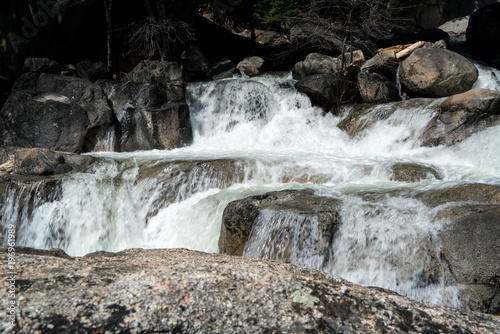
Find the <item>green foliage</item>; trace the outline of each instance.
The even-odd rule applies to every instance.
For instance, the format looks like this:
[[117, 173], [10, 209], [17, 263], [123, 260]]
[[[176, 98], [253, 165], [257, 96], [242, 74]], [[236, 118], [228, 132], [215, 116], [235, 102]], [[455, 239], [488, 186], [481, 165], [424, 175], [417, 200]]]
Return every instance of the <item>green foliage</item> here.
[[297, 11], [297, 1], [293, 0], [259, 0], [254, 3], [254, 17], [256, 21], [261, 25], [265, 27], [277, 27], [283, 18], [285, 17], [294, 15]]

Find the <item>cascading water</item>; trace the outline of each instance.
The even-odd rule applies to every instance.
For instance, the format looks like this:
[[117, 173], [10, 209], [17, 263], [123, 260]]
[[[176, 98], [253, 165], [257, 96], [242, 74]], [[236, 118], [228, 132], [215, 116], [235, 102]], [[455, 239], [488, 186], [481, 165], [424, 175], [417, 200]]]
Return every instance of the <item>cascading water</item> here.
[[[434, 263], [440, 264], [436, 234], [446, 227], [446, 221], [434, 221], [435, 212], [418, 199], [393, 197], [375, 201], [364, 199], [357, 194], [402, 189], [415, 191], [471, 182], [500, 184], [500, 128], [490, 128], [453, 147], [420, 148], [419, 139], [424, 127], [435, 114], [439, 100], [418, 100], [411, 106], [395, 103], [375, 106], [380, 114], [390, 107], [396, 111], [351, 137], [337, 127], [346, 115], [334, 116], [312, 106], [308, 98], [293, 88], [293, 81], [289, 75], [245, 79], [239, 78], [193, 84], [188, 87], [187, 94], [195, 140], [191, 146], [170, 151], [93, 154], [103, 159], [101, 166], [89, 172], [64, 175], [54, 181], [60, 188], [54, 196], [34, 200], [32, 191], [5, 193], [1, 211], [2, 223], [17, 223], [17, 245], [41, 248], [59, 247], [74, 257], [98, 250], [117, 251], [133, 247], [154, 248], [182, 247], [209, 252], [217, 252], [223, 210], [230, 201], [283, 189], [312, 189], [319, 195], [340, 200], [342, 223], [326, 256], [313, 252], [314, 242], [298, 243], [296, 235], [306, 233], [316, 235], [321, 232], [314, 219], [288, 214], [262, 213], [257, 223], [262, 233], [248, 241], [244, 255], [281, 259], [331, 272], [356, 283], [385, 287], [419, 300], [458, 306], [457, 291], [447, 285], [447, 271], [442, 267], [433, 278], [424, 273]], [[393, 179], [394, 165], [411, 164], [425, 167], [434, 172], [424, 180], [414, 183], [399, 182]], [[31, 203], [29, 212], [20, 210], [27, 202]], [[5, 231], [1, 230], [0, 238], [5, 242]], [[494, 87], [491, 79], [487, 79], [488, 88]], [[279, 242], [268, 239], [274, 234]]]

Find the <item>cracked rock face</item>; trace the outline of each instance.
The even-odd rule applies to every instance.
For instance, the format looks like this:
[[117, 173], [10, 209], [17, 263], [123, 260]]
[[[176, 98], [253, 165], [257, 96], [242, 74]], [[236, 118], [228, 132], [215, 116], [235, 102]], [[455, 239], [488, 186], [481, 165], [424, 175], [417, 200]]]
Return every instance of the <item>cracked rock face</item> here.
[[[359, 333], [390, 332], [495, 333], [500, 331], [500, 319], [494, 316], [419, 303], [383, 289], [362, 287], [324, 273], [288, 264], [216, 254], [207, 254], [180, 249], [160, 250], [133, 249], [117, 253], [98, 252], [79, 258], [71, 258], [59, 250], [45, 251], [16, 247], [17, 273], [16, 277], [18, 322], [15, 331], [22, 333], [50, 333], [110, 332], [114, 333], [155, 332], [211, 333], [316, 332], [352, 332]], [[2, 275], [2, 296], [7, 287], [7, 275]], [[2, 261], [7, 261], [7, 247], [1, 247]], [[11, 330], [8, 323], [2, 322], [0, 329], [6, 331]]]

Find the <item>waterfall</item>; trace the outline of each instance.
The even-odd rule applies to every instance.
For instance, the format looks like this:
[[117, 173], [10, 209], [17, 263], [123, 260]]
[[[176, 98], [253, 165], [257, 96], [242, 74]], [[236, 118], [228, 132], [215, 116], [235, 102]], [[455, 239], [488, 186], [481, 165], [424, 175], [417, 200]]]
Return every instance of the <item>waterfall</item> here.
[[[392, 196], [373, 202], [360, 195], [367, 192], [385, 192], [404, 189], [408, 192], [441, 188], [468, 182], [500, 184], [500, 127], [489, 128], [452, 147], [421, 147], [419, 142], [422, 131], [435, 114], [441, 99], [418, 99], [373, 106], [372, 111], [383, 114], [389, 108], [392, 112], [351, 137], [337, 126], [348, 116], [327, 114], [312, 105], [307, 96], [294, 90], [294, 81], [289, 74], [248, 79], [236, 78], [187, 85], [187, 95], [194, 137], [192, 146], [166, 151], [158, 150], [126, 153], [100, 152], [91, 155], [104, 159], [101, 166], [85, 173], [74, 173], [60, 176], [53, 196], [39, 196], [35, 185], [15, 191], [11, 187], [4, 191], [0, 213], [3, 224], [16, 222], [18, 245], [49, 249], [57, 246], [75, 257], [98, 250], [117, 251], [133, 247], [152, 248], [182, 247], [207, 252], [217, 252], [223, 211], [229, 202], [283, 189], [312, 189], [316, 194], [338, 199], [342, 223], [333, 240], [320, 253], [315, 248], [322, 232], [314, 218], [288, 213], [262, 212], [256, 221], [257, 231], [248, 242], [244, 255], [284, 260], [333, 273], [359, 284], [381, 286], [422, 301], [458, 306], [457, 291], [439, 257], [440, 247], [436, 237], [448, 222], [435, 220], [436, 211], [415, 198]], [[393, 180], [394, 166], [407, 164], [432, 170], [425, 179], [415, 183]], [[498, 87], [498, 73], [480, 68], [479, 87]], [[110, 129], [100, 139], [107, 148], [113, 148], [114, 129]], [[431, 278], [425, 270], [436, 264], [439, 268]], [[310, 235], [311, 239], [305, 243], [297, 239], [298, 235]], [[2, 242], [5, 242], [5, 232], [0, 230]]]

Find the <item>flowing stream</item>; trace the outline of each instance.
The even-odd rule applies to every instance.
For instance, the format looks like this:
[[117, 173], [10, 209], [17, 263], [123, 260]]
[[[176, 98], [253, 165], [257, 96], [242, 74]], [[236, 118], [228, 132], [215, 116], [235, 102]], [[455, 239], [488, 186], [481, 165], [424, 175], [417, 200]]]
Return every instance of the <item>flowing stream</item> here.
[[[437, 282], [416, 282], [415, 278], [439, 252], [439, 244], [434, 242], [436, 234], [446, 226], [446, 221], [433, 221], [436, 212], [417, 199], [392, 197], [382, 201], [368, 201], [356, 195], [362, 192], [382, 192], [398, 189], [437, 189], [470, 182], [500, 184], [500, 128], [490, 128], [453, 147], [420, 148], [418, 137], [435, 112], [440, 100], [422, 99], [413, 107], [398, 110], [352, 138], [336, 126], [347, 114], [335, 116], [312, 106], [308, 98], [293, 88], [294, 82], [289, 74], [249, 78], [237, 78], [188, 85], [187, 92], [194, 135], [193, 145], [170, 151], [147, 151], [128, 153], [105, 152], [92, 155], [102, 158], [104, 162], [87, 173], [65, 174], [55, 196], [42, 196], [32, 189], [10, 190], [1, 209], [2, 224], [17, 223], [17, 245], [46, 249], [57, 247], [76, 257], [98, 250], [117, 251], [129, 248], [169, 248], [180, 247], [207, 252], [217, 252], [223, 210], [230, 201], [283, 189], [313, 189], [316, 194], [341, 200], [342, 224], [332, 244], [332, 255], [328, 262], [309, 252], [315, 243], [292, 245], [291, 262], [327, 271], [359, 284], [388, 288], [421, 301], [460, 306], [456, 289], [446, 285], [446, 276]], [[264, 232], [249, 239], [244, 256], [253, 256], [264, 250], [264, 257], [273, 258], [278, 252], [264, 249], [280, 246], [269, 241], [269, 230], [287, 226], [292, 238], [302, 233], [305, 225], [313, 236], [321, 233], [316, 221], [292, 215], [277, 216], [262, 214], [257, 225]], [[402, 163], [416, 164], [434, 172], [427, 179], [414, 183], [393, 181], [392, 166]], [[500, 81], [491, 70], [480, 68], [481, 77], [476, 86], [500, 90]], [[399, 106], [393, 103], [373, 107], [381, 109]], [[0, 237], [5, 241], [5, 230]]]

